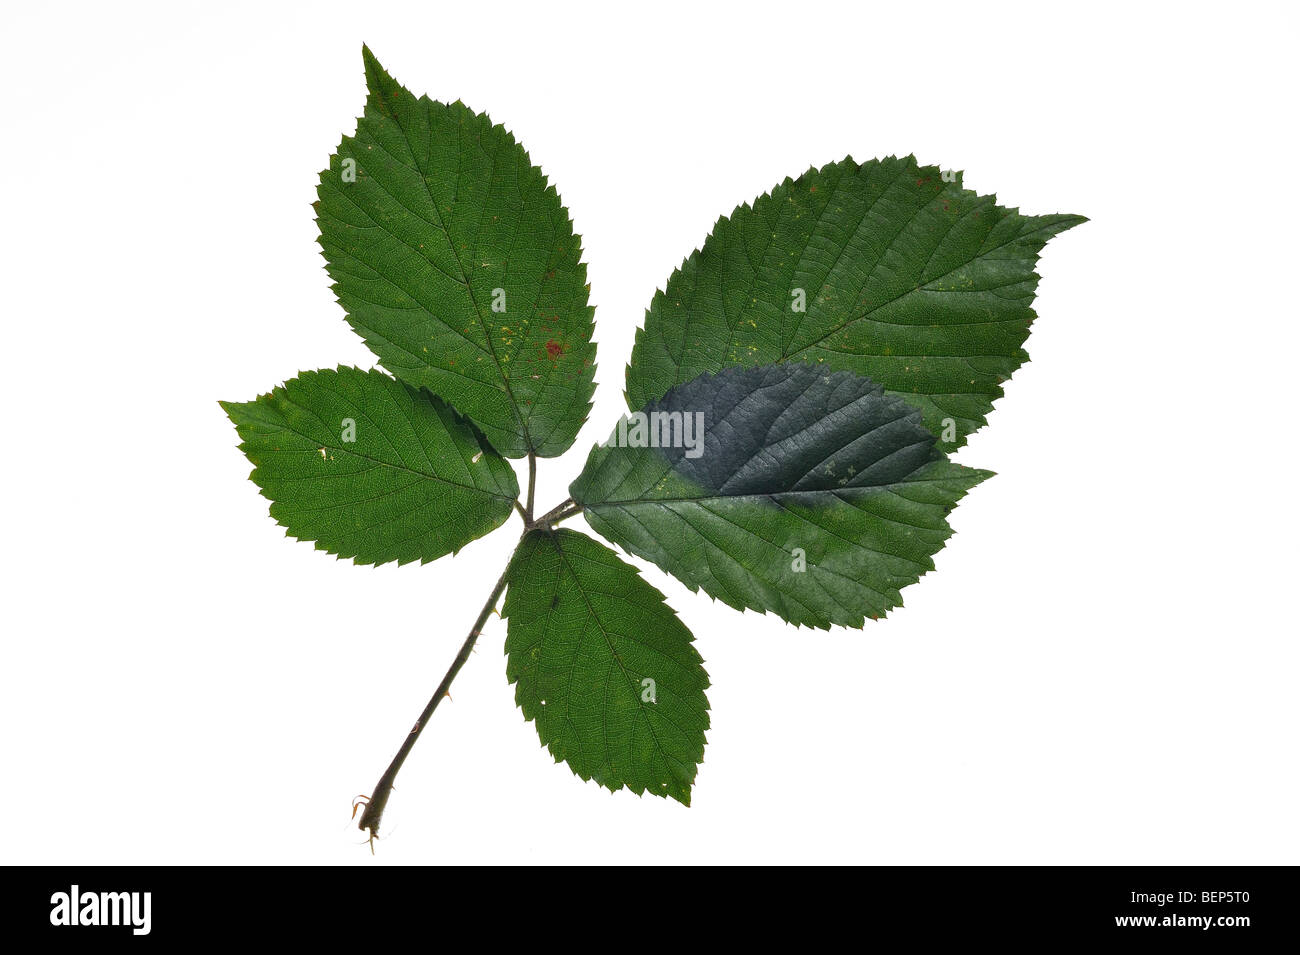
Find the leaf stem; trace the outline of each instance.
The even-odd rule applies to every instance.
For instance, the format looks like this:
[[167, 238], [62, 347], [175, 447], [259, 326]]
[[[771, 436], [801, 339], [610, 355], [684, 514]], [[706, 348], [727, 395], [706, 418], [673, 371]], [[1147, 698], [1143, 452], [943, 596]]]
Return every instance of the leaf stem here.
[[570, 507], [561, 511], [552, 518], [553, 522], [557, 523], [582, 512], [583, 509], [580, 505], [574, 504]]
[[529, 477], [528, 477], [527, 500], [524, 517], [526, 525], [531, 522], [534, 511], [534, 506], [537, 468], [536, 455], [530, 451], [528, 458]]
[[552, 524], [581, 512], [581, 506], [574, 503], [572, 499], [567, 499], [540, 517], [528, 523], [525, 531], [549, 528]]
[[[396, 778], [411, 750], [442, 699], [447, 696], [451, 684], [467, 660], [479, 635], [507, 585], [507, 570], [503, 571], [446, 674], [391, 762], [364, 803], [364, 808], [358, 821], [358, 828], [369, 833], [372, 851], [374, 838], [378, 835], [380, 824]], [[530, 482], [527, 507], [521, 507], [517, 499], [514, 503], [526, 520], [524, 534], [536, 529], [546, 529], [567, 517], [581, 512], [581, 506], [568, 499], [538, 518], [531, 519], [536, 460], [530, 454]]]
[[358, 821], [358, 829], [368, 830], [373, 853], [373, 840], [378, 834], [381, 820], [397, 775], [418, 738], [442, 699], [447, 696], [451, 684], [467, 660], [476, 641], [506, 586], [506, 572], [503, 571], [459, 651], [432, 697], [427, 703], [414, 726], [374, 788]]

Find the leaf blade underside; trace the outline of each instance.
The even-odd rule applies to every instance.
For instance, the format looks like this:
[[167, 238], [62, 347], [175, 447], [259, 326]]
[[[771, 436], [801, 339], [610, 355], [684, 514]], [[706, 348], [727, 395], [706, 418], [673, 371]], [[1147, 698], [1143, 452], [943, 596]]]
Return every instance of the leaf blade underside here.
[[691, 635], [658, 591], [605, 545], [576, 530], [532, 531], [522, 539], [508, 572], [509, 587], [501, 615], [508, 620], [507, 678], [516, 688], [516, 701], [557, 762], [564, 759], [578, 776], [615, 791], [625, 786], [638, 794], [648, 792], [690, 804], [691, 787], [703, 755], [708, 724], [707, 676]]
[[314, 542], [317, 548], [362, 564], [434, 560], [493, 530], [509, 518], [519, 491], [513, 469], [479, 438], [468, 423], [443, 402], [381, 373], [342, 366], [335, 370], [306, 372], [250, 402], [221, 402], [242, 438], [241, 449], [255, 467], [250, 477], [271, 501], [271, 515], [292, 537]]
[[949, 462], [920, 421], [920, 412], [863, 377], [802, 363], [727, 369], [676, 387], [646, 408], [646, 415], [698, 415], [704, 434], [698, 458], [688, 457], [688, 447], [631, 447], [612, 440], [593, 449], [581, 475], [569, 488], [593, 530], [633, 553], [655, 563], [694, 590], [701, 589], [734, 608], [776, 613], [788, 622], [825, 629], [833, 624], [857, 627], [901, 604], [900, 590], [933, 568], [933, 557], [952, 533], [946, 516], [969, 489], [991, 474]]
[[[1086, 220], [1074, 215], [1024, 216], [943, 178], [938, 167], [921, 167], [912, 156], [856, 163], [849, 159], [812, 170], [718, 220], [704, 244], [687, 259], [652, 300], [626, 372], [628, 408], [635, 410], [699, 374], [735, 365], [747, 366], [792, 361], [812, 363], [869, 377], [922, 411], [926, 428], [947, 439], [942, 449], [953, 452], [984, 424], [1003, 383], [1028, 357], [1023, 347], [1035, 315], [1032, 303], [1038, 280], [1034, 265], [1049, 238]], [[796, 310], [797, 290], [803, 290], [803, 311]]]
[[336, 294], [352, 326], [390, 372], [407, 383], [431, 390], [473, 421], [498, 451], [509, 457], [559, 455], [571, 445], [587, 416], [594, 388], [593, 315], [579, 238], [557, 193], [508, 131], [458, 102], [446, 105], [407, 92], [364, 50], [369, 97], [354, 136], [345, 136], [319, 180], [317, 210], [319, 239]]

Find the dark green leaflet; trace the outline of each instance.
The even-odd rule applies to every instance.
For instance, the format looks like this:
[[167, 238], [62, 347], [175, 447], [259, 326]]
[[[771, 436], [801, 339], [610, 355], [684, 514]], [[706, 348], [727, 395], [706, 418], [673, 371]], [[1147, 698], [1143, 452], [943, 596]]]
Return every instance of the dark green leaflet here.
[[628, 407], [634, 410], [703, 372], [797, 360], [868, 376], [922, 411], [923, 423], [952, 451], [984, 424], [1003, 383], [1028, 357], [1023, 348], [1032, 320], [1038, 255], [1049, 238], [1085, 220], [1075, 215], [1025, 216], [949, 181], [937, 167], [921, 167], [909, 156], [858, 163], [848, 160], [810, 171], [720, 219], [700, 250], [691, 255], [652, 301], [626, 373]]
[[701, 454], [693, 458], [685, 447], [596, 447], [570, 490], [594, 531], [731, 606], [773, 612], [794, 623], [824, 628], [832, 624], [859, 626], [901, 604], [900, 590], [934, 567], [932, 558], [952, 533], [946, 518], [959, 499], [990, 474], [954, 464], [938, 451], [917, 410], [861, 376], [795, 363], [754, 368], [729, 368], [676, 387], [644, 409], [653, 421], [702, 414], [705, 439]]

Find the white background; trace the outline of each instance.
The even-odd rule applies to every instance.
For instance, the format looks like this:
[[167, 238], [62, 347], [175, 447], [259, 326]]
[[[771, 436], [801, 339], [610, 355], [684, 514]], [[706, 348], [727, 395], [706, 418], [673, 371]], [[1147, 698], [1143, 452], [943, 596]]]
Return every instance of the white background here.
[[[0, 667], [0, 781], [8, 809], [0, 861], [33, 863], [462, 862], [1300, 863], [1296, 617], [1296, 21], [1294, 5], [1141, 5], [817, 4], [597, 6], [344, 3], [13, 7], [5, 14], [2, 168], [3, 663]], [[966, 172], [966, 184], [1031, 213], [1074, 212], [1092, 219], [1047, 246], [1028, 364], [959, 461], [999, 472], [953, 513], [957, 534], [899, 611], [864, 631], [813, 632], [716, 605], [638, 560], [696, 635], [711, 677], [712, 728], [692, 807], [598, 789], [552, 761], [513, 705], [496, 617], [401, 775], [374, 859], [348, 821], [351, 797], [368, 792], [448, 664], [517, 535], [519, 523], [430, 566], [359, 568], [292, 541], [269, 518], [217, 399], [247, 400], [305, 368], [374, 364], [329, 292], [310, 207], [319, 170], [363, 106], [362, 40], [404, 85], [442, 100], [460, 98], [513, 130], [557, 185], [585, 241], [600, 350], [598, 405], [570, 455], [544, 463], [539, 504], [552, 505], [620, 412], [623, 369], [649, 297], [724, 212], [815, 164], [898, 153]]]

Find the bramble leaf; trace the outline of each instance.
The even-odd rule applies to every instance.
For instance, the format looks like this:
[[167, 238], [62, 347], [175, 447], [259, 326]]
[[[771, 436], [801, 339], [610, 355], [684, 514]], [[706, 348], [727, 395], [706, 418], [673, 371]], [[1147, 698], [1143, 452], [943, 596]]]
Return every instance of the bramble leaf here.
[[940, 438], [943, 450], [953, 451], [984, 424], [1003, 383], [1028, 357], [1022, 347], [1035, 315], [1031, 306], [1039, 278], [1033, 268], [1048, 239], [1086, 220], [1076, 215], [1025, 216], [963, 188], [955, 172], [947, 183], [938, 167], [920, 166], [911, 156], [857, 163], [850, 159], [808, 172], [720, 219], [700, 249], [689, 256], [651, 303], [626, 373], [628, 406], [635, 411], [673, 386], [725, 367], [797, 361], [866, 375], [922, 411], [924, 425]]
[[793, 623], [825, 628], [832, 624], [859, 626], [901, 604], [900, 590], [934, 567], [932, 558], [952, 533], [945, 517], [963, 495], [990, 474], [949, 462], [921, 422], [920, 412], [864, 377], [798, 362], [754, 368], [728, 368], [675, 387], [640, 414], [625, 418], [605, 445], [595, 447], [570, 491], [594, 531], [676, 576], [693, 590], [700, 588], [731, 606], [773, 612]]
[[336, 294], [354, 328], [389, 371], [408, 384], [426, 387], [472, 420], [497, 450], [509, 457], [559, 455], [571, 445], [588, 414], [594, 387], [593, 319], [580, 243], [558, 194], [509, 132], [458, 102], [448, 105], [408, 93], [364, 50], [369, 96], [354, 136], [345, 136], [319, 181], [317, 215], [322, 246]]
[[250, 476], [272, 502], [270, 513], [295, 538], [315, 542], [317, 548], [365, 564], [435, 560], [496, 528], [510, 516], [519, 491], [513, 470], [447, 405], [380, 372], [340, 366], [337, 370], [308, 371], [248, 403], [221, 403], [242, 437], [241, 448], [256, 468]]
[[[316, 216], [326, 268], [349, 323], [389, 372], [351, 368], [306, 372], [248, 403], [224, 403], [273, 517], [293, 536], [359, 563], [429, 561], [460, 548], [521, 512], [526, 531], [436, 690], [371, 793], [353, 801], [357, 826], [375, 840], [397, 775], [505, 593], [507, 675], [523, 713], [556, 761], [607, 788], [689, 801], [709, 729], [708, 678], [690, 633], [657, 590], [603, 542], [554, 525], [581, 512], [597, 533], [734, 608], [771, 612], [798, 626], [858, 626], [902, 604], [901, 590], [929, 571], [949, 536], [952, 507], [991, 473], [954, 464], [947, 456], [983, 425], [1006, 380], [1025, 361], [1040, 252], [1051, 237], [1086, 220], [1074, 215], [1026, 216], [961, 187], [960, 176], [906, 158], [834, 163], [806, 173], [724, 217], [651, 302], [625, 375], [630, 413], [590, 455], [567, 500], [536, 517], [537, 457], [559, 456], [572, 445], [590, 410], [594, 387], [594, 322], [580, 240], [557, 193], [510, 132], [458, 101], [449, 105], [409, 93], [363, 48], [368, 93], [364, 111], [318, 178]], [[528, 456], [527, 504], [508, 459]]]
[[703, 755], [708, 718], [707, 676], [688, 630], [664, 601], [663, 595], [606, 546], [579, 532], [564, 529], [530, 532], [523, 538], [508, 570], [508, 591], [501, 615], [508, 619], [508, 680], [516, 685], [516, 701], [556, 760], [566, 760], [576, 774], [615, 791], [626, 785], [631, 791], [672, 797], [689, 806], [692, 783]]

